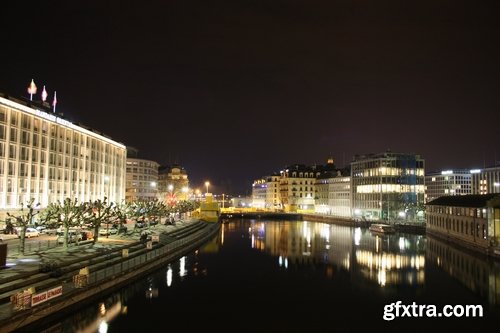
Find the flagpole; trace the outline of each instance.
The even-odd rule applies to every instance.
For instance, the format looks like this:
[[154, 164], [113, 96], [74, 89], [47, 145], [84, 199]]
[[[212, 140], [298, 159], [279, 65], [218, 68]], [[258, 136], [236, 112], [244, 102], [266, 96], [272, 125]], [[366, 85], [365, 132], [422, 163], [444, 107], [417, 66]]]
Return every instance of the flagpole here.
[[29, 86], [28, 87], [28, 92], [30, 95], [30, 101], [32, 101], [32, 97], [35, 93], [36, 95], [37, 88], [35, 84], [33, 78]]
[[56, 91], [54, 91], [54, 97], [52, 105], [53, 103], [53, 113], [57, 112], [56, 111], [56, 106], [57, 102]]

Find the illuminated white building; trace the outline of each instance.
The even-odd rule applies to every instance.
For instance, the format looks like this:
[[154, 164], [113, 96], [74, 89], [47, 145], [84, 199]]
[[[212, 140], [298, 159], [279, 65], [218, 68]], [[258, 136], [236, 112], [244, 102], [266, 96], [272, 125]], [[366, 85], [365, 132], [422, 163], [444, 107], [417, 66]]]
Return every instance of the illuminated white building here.
[[465, 195], [472, 194], [471, 183], [471, 175], [470, 170], [445, 170], [443, 171], [434, 173], [430, 173], [425, 176], [425, 202], [429, 202], [442, 196], [457, 195]]
[[314, 212], [315, 196], [315, 187], [316, 177], [321, 174], [319, 170], [313, 167], [297, 164], [289, 166], [284, 170], [280, 171], [280, 199], [283, 205], [284, 210], [289, 212], [304, 211]]
[[125, 196], [125, 178], [126, 146], [92, 130], [74, 124], [40, 105], [21, 101], [8, 96], [0, 95], [0, 211], [4, 213], [20, 207], [33, 198], [42, 208], [55, 201], [62, 201], [66, 198], [76, 199], [81, 202], [106, 198], [111, 202], [120, 202]]
[[351, 218], [351, 201], [350, 178], [350, 173], [348, 168], [341, 170], [336, 170], [332, 172], [325, 172], [317, 178], [315, 186], [316, 188], [315, 213], [331, 215], [336, 217]]
[[424, 221], [423, 213], [424, 195], [424, 160], [418, 155], [386, 152], [378, 154], [356, 155], [351, 165], [351, 185], [353, 218], [359, 219], [392, 221], [399, 220]]
[[280, 192], [280, 178], [279, 174], [274, 174], [254, 181], [252, 185], [252, 205], [254, 208], [277, 209], [281, 209]]
[[260, 208], [262, 209], [266, 207], [267, 189], [268, 185], [266, 181], [267, 177], [265, 177], [254, 181], [252, 185], [252, 207], [256, 208]]
[[125, 199], [127, 202], [144, 201], [148, 201], [156, 199], [158, 195], [158, 170], [159, 164], [154, 161], [143, 159], [127, 157], [126, 178], [126, 195]]
[[481, 194], [500, 193], [500, 167], [490, 167], [492, 168], [479, 169], [471, 170], [472, 180], [472, 194]]

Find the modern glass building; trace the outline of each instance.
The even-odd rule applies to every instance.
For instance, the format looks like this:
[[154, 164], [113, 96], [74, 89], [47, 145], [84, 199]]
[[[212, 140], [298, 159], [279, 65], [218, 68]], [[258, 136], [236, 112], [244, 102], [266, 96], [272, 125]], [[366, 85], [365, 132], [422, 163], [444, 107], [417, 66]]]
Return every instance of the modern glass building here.
[[481, 194], [500, 193], [500, 167], [496, 166], [498, 167], [493, 167], [481, 169], [475, 169], [470, 171], [472, 176], [472, 194]]
[[471, 183], [471, 175], [470, 170], [445, 170], [438, 172], [428, 173], [425, 178], [425, 185], [426, 189], [425, 194], [425, 201], [429, 202], [442, 196], [459, 195], [465, 195], [472, 194]]
[[18, 208], [33, 198], [42, 208], [53, 202], [70, 198], [85, 201], [107, 198], [112, 202], [119, 202], [125, 198], [125, 179], [126, 147], [95, 131], [76, 125], [37, 103], [24, 102], [5, 95], [0, 95], [0, 215]]
[[387, 152], [378, 154], [356, 155], [351, 164], [351, 197], [353, 218], [361, 220], [408, 221], [425, 221], [423, 214], [424, 208], [424, 161], [419, 155]]

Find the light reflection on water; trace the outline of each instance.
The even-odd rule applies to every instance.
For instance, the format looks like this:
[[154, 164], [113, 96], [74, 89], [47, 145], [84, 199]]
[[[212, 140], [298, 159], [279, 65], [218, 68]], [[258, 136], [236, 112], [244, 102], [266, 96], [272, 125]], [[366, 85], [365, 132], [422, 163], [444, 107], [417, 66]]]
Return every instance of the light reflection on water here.
[[[498, 264], [455, 248], [444, 242], [428, 236], [406, 234], [374, 235], [367, 229], [307, 222], [287, 221], [257, 221], [244, 220], [221, 225], [221, 232], [203, 247], [189, 255], [183, 257], [154, 274], [128, 286], [119, 292], [67, 319], [60, 330], [54, 329], [49, 332], [96, 332], [104, 329], [109, 332], [134, 331], [133, 326], [139, 331], [141, 318], [158, 309], [168, 309], [174, 317], [199, 308], [198, 317], [222, 307], [238, 320], [238, 312], [229, 312], [251, 301], [241, 298], [241, 294], [278, 305], [284, 311], [293, 311], [296, 298], [299, 303], [306, 302], [313, 312], [326, 311], [318, 300], [317, 288], [323, 288], [330, 302], [339, 302], [349, 310], [363, 311], [356, 302], [352, 309], [345, 304], [358, 296], [374, 304], [368, 311], [372, 316], [382, 309], [380, 303], [389, 303], [396, 300], [424, 302], [430, 300], [448, 302], [448, 294], [458, 295], [454, 300], [464, 303], [473, 303], [481, 300], [494, 305], [500, 304], [500, 273]], [[147, 317], [151, 325], [161, 325], [163, 318]], [[102, 304], [114, 314], [103, 319]], [[362, 290], [355, 296], [349, 294], [349, 290]], [[465, 290], [469, 290], [480, 298], [466, 294]], [[458, 281], [462, 287], [455, 287], [453, 281]], [[307, 285], [313, 273], [314, 281]], [[244, 293], [250, 287], [254, 292]], [[373, 291], [379, 292], [374, 300]]]
[[421, 235], [398, 234], [384, 235], [373, 235], [369, 230], [365, 229], [319, 223], [301, 222], [257, 222], [253, 221], [248, 231], [251, 239], [251, 247], [270, 254], [279, 258], [278, 265], [288, 267], [288, 262], [292, 265], [306, 265], [320, 262], [327, 265], [337, 266], [349, 271], [354, 267], [360, 271], [362, 275], [382, 286], [394, 284], [403, 285], [423, 284], [425, 280], [425, 237]]

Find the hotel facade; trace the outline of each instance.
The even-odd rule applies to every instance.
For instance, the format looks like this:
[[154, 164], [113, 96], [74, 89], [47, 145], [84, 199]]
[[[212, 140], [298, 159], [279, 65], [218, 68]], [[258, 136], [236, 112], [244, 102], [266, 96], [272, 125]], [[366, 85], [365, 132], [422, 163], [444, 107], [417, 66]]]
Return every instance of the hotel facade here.
[[81, 202], [107, 198], [109, 202], [119, 202], [125, 198], [125, 180], [126, 146], [94, 131], [75, 124], [37, 103], [24, 102], [5, 95], [0, 95], [0, 219], [7, 213], [20, 208], [32, 198], [42, 208], [53, 202], [62, 201], [66, 198], [76, 199]]

